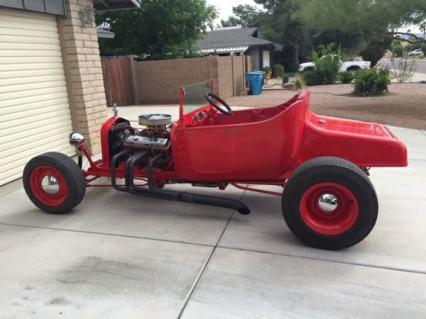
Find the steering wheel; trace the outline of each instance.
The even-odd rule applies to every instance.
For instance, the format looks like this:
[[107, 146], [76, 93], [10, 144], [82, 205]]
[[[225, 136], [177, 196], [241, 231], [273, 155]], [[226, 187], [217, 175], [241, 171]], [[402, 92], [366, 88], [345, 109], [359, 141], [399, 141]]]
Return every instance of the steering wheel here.
[[[212, 106], [224, 115], [231, 116], [232, 114], [233, 113], [231, 108], [227, 103], [217, 96], [213, 94], [209, 93], [205, 95], [205, 98], [211, 106]], [[216, 103], [214, 101], [220, 102], [220, 105], [221, 103], [223, 107], [221, 107]]]

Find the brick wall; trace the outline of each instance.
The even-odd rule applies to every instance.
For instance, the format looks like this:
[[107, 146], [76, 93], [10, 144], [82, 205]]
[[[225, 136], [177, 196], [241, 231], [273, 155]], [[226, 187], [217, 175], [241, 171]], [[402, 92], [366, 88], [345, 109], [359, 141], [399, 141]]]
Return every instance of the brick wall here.
[[[100, 150], [100, 128], [107, 116], [106, 102], [104, 84], [97, 37], [93, 14], [93, 0], [65, 0], [67, 16], [58, 18], [58, 26], [60, 37], [68, 88], [69, 97], [74, 130], [79, 132], [85, 135], [88, 146], [92, 153], [98, 153]], [[89, 23], [81, 19], [81, 13], [85, 13], [93, 18], [93, 23]]]
[[140, 104], [176, 103], [178, 100], [178, 91], [181, 86], [211, 80], [217, 79], [217, 71], [215, 71], [217, 62], [215, 57], [206, 57], [204, 58], [176, 59], [169, 60], [138, 62], [133, 62], [134, 72], [134, 78], [137, 84], [135, 91], [135, 101]]
[[234, 88], [233, 94], [234, 96], [238, 96], [242, 94], [245, 90], [245, 58], [243, 57], [238, 56], [234, 56], [232, 57], [233, 77], [233, 90]]
[[210, 80], [213, 81], [213, 92], [225, 98], [235, 95], [240, 95], [244, 89], [243, 81], [244, 73], [244, 57], [226, 57], [211, 56], [200, 58], [163, 60], [159, 61], [132, 62], [132, 75], [135, 98], [134, 99], [137, 104], [165, 104], [178, 102], [178, 92], [180, 87], [187, 85]]
[[233, 78], [232, 61], [232, 57], [230, 56], [226, 56], [218, 59], [218, 69], [219, 75], [218, 79], [219, 85], [219, 94], [222, 98], [226, 98], [232, 96], [233, 96]]

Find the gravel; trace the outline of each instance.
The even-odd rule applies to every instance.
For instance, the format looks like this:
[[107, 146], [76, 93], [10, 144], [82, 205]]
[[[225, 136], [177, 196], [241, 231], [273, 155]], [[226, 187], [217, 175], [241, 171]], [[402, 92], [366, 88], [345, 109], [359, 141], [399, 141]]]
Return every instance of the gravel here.
[[[426, 130], [426, 84], [415, 83], [399, 84], [390, 84], [389, 93], [383, 96], [367, 97], [358, 97], [351, 95], [353, 88], [351, 84], [342, 84], [318, 86], [309, 87], [308, 89], [311, 93], [311, 107], [314, 112], [323, 115], [339, 117], [411, 128]], [[264, 107], [277, 105], [287, 100], [298, 92], [282, 89], [265, 91], [259, 96], [243, 96], [228, 98], [227, 101], [230, 105], [253, 107]]]

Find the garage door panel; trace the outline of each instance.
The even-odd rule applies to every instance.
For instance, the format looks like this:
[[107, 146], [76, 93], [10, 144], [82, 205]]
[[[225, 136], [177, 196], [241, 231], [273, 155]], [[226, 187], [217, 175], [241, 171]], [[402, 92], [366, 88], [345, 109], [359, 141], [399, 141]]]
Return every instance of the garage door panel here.
[[[9, 128], [20, 127], [26, 125], [27, 123], [31, 123], [33, 127], [34, 126], [39, 124], [38, 121], [46, 120], [51, 119], [52, 121], [56, 120], [56, 118], [70, 115], [70, 111], [69, 110], [65, 110], [61, 109], [63, 110], [59, 110], [48, 112], [43, 112], [36, 115], [36, 114], [32, 116], [29, 118], [24, 118], [18, 117], [12, 120], [3, 122], [0, 130], [0, 134], [9, 132], [6, 130]], [[31, 128], [34, 129], [36, 128]]]
[[[32, 51], [35, 50], [46, 51], [59, 52], [56, 50], [61, 50], [59, 45], [55, 43], [49, 44], [40, 44], [36, 43], [31, 45]], [[10, 50], [25, 50], [29, 46], [25, 43], [19, 43], [13, 42], [15, 43], [9, 42], [3, 42], [2, 45], [3, 46], [2, 50], [7, 53]]]
[[22, 36], [10, 35], [4, 35], [0, 34], [0, 43], [3, 42], [13, 42], [31, 44], [54, 44], [58, 42], [58, 38], [54, 38], [46, 37], [47, 38], [41, 37]]
[[40, 30], [16, 28], [12, 27], [8, 26], [10, 27], [4, 27], [0, 28], [0, 35], [8, 35], [18, 37], [27, 37], [29, 36], [34, 37], [49, 38], [58, 39], [58, 34], [56, 31], [52, 31]]
[[0, 64], [0, 72], [6, 71], [10, 71], [31, 70], [39, 70], [54, 69], [58, 69], [63, 70], [63, 64], [59, 62], [55, 63], [26, 63], [24, 60], [22, 63], [18, 64]]
[[27, 83], [10, 85], [6, 85], [0, 86], [0, 94], [7, 93], [13, 93], [18, 92], [22, 94], [23, 91], [27, 91], [31, 93], [33, 91], [38, 91], [39, 89], [43, 89], [47, 87], [51, 88], [60, 87], [64, 88], [63, 83], [62, 82], [53, 80], [54, 81], [45, 81], [41, 80], [36, 83]]
[[[17, 134], [23, 130], [35, 130], [32, 132], [38, 132], [38, 131], [34, 129], [34, 122], [31, 122], [24, 125], [21, 125], [21, 127], [17, 127], [15, 126], [10, 128], [6, 130], [0, 130], [0, 136], [3, 135], [8, 136], [5, 134]], [[37, 120], [36, 125], [39, 126], [39, 129], [42, 129], [49, 124], [53, 123], [57, 119], [53, 119], [53, 122], [51, 118], [45, 118], [41, 120]], [[63, 121], [61, 122], [60, 122], [64, 128], [71, 124], [70, 123], [69, 121]], [[66, 116], [66, 113], [62, 114]]]
[[[0, 165], [2, 166], [2, 170], [6, 170], [6, 172], [13, 169], [18, 166], [24, 167], [27, 162], [28, 162], [27, 158], [30, 158], [39, 154], [46, 152], [46, 146], [51, 151], [59, 147], [63, 148], [63, 147], [68, 139], [68, 135], [57, 135], [52, 139], [48, 138], [48, 142], [42, 141], [37, 141], [38, 145], [18, 154], [16, 154], [9, 156], [4, 159], [0, 159]], [[69, 152], [69, 154], [75, 153], [75, 151]]]
[[54, 130], [58, 128], [62, 128], [60, 129], [65, 132], [66, 130], [69, 134], [72, 131], [69, 122], [66, 121], [62, 122], [52, 121], [49, 119], [45, 120], [47, 121], [43, 121], [39, 122], [41, 129], [37, 131], [31, 131], [31, 132], [25, 129], [25, 126], [23, 129], [15, 128], [12, 129], [7, 131], [13, 132], [8, 135], [2, 134], [0, 138], [1, 143], [6, 143], [10, 141], [11, 140], [9, 136], [11, 134], [13, 134], [14, 138], [18, 139], [22, 138], [23, 139], [36, 135], [44, 131]]
[[64, 79], [63, 68], [54, 68], [56, 69], [52, 69], [30, 70], [26, 70], [6, 71], [0, 72], [0, 80], [5, 79], [9, 80], [12, 79], [20, 79], [22, 78], [33, 77], [51, 75], [62, 75]]
[[55, 16], [0, 8], [0, 178], [0, 186], [22, 176], [23, 168], [30, 158], [48, 151], [59, 151], [71, 156], [75, 151], [68, 143], [68, 134], [72, 130], [70, 110], [56, 20]]
[[19, 104], [14, 106], [0, 108], [0, 116], [6, 116], [12, 113], [13, 113], [17, 116], [21, 114], [23, 112], [32, 112], [37, 110], [42, 111], [46, 107], [50, 107], [54, 105], [61, 105], [61, 107], [68, 105], [68, 99], [65, 97], [61, 98], [57, 98], [53, 99], [49, 98], [48, 100], [38, 102], [34, 102], [22, 105], [23, 104]]
[[[0, 174], [0, 180], [2, 180], [2, 185], [6, 184], [22, 177], [22, 172], [26, 162], [19, 162], [20, 166], [9, 170], [6, 172], [1, 171]], [[68, 147], [64, 146], [65, 145], [61, 142], [56, 145], [51, 145], [49, 150], [52, 151], [60, 152], [70, 156], [74, 155], [74, 151]], [[34, 152], [34, 156], [36, 156], [44, 153], [44, 151], [39, 151], [41, 152]]]
[[67, 92], [63, 91], [52, 94], [41, 95], [33, 96], [29, 96], [31, 97], [26, 96], [22, 98], [13, 100], [0, 101], [0, 109], [3, 108], [8, 108], [14, 106], [18, 106], [25, 105], [30, 103], [37, 102], [49, 101], [50, 99], [67, 98], [68, 101], [68, 97]]
[[[62, 58], [60, 55], [54, 56], [34, 56], [30, 55], [32, 56], [20, 57], [4, 57], [0, 59], [0, 65], [3, 64], [30, 64], [37, 63], [35, 64], [42, 63], [47, 64], [54, 63], [58, 63], [62, 65]], [[27, 53], [32, 55], [32, 52]]]
[[[66, 140], [63, 141], [68, 141], [69, 133], [73, 132], [71, 129], [65, 132], [67, 127], [63, 125], [59, 125], [55, 123], [50, 124], [52, 125], [46, 125], [43, 130], [38, 131], [40, 132], [30, 134], [27, 132], [18, 133], [14, 139], [6, 138], [0, 138], [0, 142], [4, 148], [8, 149], [16, 147], [16, 139], [24, 140], [28, 141], [28, 144], [22, 144], [27, 145], [27, 149], [33, 146], [32, 141], [36, 141], [48, 139], [53, 135], [63, 134], [65, 133]], [[0, 158], [6, 157], [7, 154], [0, 156]]]
[[[0, 53], [0, 57], [7, 57], [24, 58], [28, 57], [28, 53], [23, 50], [12, 50], [8, 48], [7, 50], [1, 50]], [[53, 50], [34, 50], [34, 48], [31, 52], [31, 57], [61, 57], [61, 56], [60, 52]]]
[[32, 90], [28, 90], [24, 92], [18, 92], [6, 93], [0, 94], [0, 101], [11, 100], [22, 97], [23, 93], [27, 97], [52, 94], [52, 93], [65, 92], [66, 90], [66, 86], [64, 86], [64, 83], [58, 83], [54, 85], [56, 86], [52, 86], [45, 88]]
[[51, 22], [47, 23], [43, 23], [43, 22], [39, 20], [34, 22], [35, 21], [29, 21], [25, 23], [19, 22], [16, 21], [16, 18], [12, 17], [8, 17], [2, 16], [2, 18], [0, 21], [0, 27], [3, 28], [10, 28], [12, 27], [19, 30], [29, 30], [40, 31], [55, 32], [53, 31], [52, 30], [52, 24]]
[[5, 86], [10, 86], [20, 84], [29, 84], [37, 82], [39, 83], [43, 82], [63, 81], [65, 80], [63, 74], [59, 73], [57, 74], [50, 74], [46, 75], [29, 77], [17, 78], [12, 78], [0, 79], [0, 87]]
[[17, 162], [24, 165], [26, 164], [26, 160], [21, 157], [24, 155], [27, 157], [32, 157], [33, 152], [44, 152], [46, 144], [52, 147], [56, 147], [58, 145], [67, 143], [68, 139], [68, 134], [64, 134], [64, 132], [59, 133], [54, 135], [54, 137], [46, 137], [43, 139], [38, 140], [36, 139], [31, 139], [29, 143], [27, 149], [24, 144], [19, 144], [14, 148], [15, 154], [6, 154], [0, 153], [0, 164], [2, 168], [9, 169], [13, 168]]
[[[27, 107], [27, 110], [20, 112], [11, 112], [8, 114], [3, 114], [2, 117], [2, 121], [11, 122], [12, 122], [18, 118], [21, 119], [30, 118], [28, 119], [33, 119], [34, 115], [34, 111], [38, 110], [36, 109], [30, 109], [30, 111]], [[64, 111], [64, 107], [67, 106], [67, 103], [60, 104], [56, 103], [52, 105], [45, 105], [41, 107], [38, 109], [40, 114], [47, 116], [53, 112]]]

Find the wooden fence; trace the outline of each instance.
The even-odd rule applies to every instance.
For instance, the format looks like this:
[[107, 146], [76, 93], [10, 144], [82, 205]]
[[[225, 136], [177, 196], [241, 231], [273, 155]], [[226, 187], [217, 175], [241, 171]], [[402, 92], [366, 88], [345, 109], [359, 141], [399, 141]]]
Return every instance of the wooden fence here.
[[109, 107], [116, 103], [122, 106], [140, 104], [169, 104], [178, 102], [178, 91], [179, 87], [203, 81], [213, 81], [213, 92], [224, 98], [241, 94], [245, 91], [244, 73], [247, 72], [246, 67], [247, 61], [245, 56], [211, 56], [198, 58], [137, 62], [130, 57], [108, 58], [102, 58], [102, 62], [106, 94]]
[[112, 106], [115, 102], [119, 105], [130, 105], [135, 104], [134, 98], [133, 87], [131, 84], [133, 82], [131, 68], [131, 58], [127, 57], [109, 58], [103, 57], [102, 60], [103, 76], [106, 95], [108, 106]]

